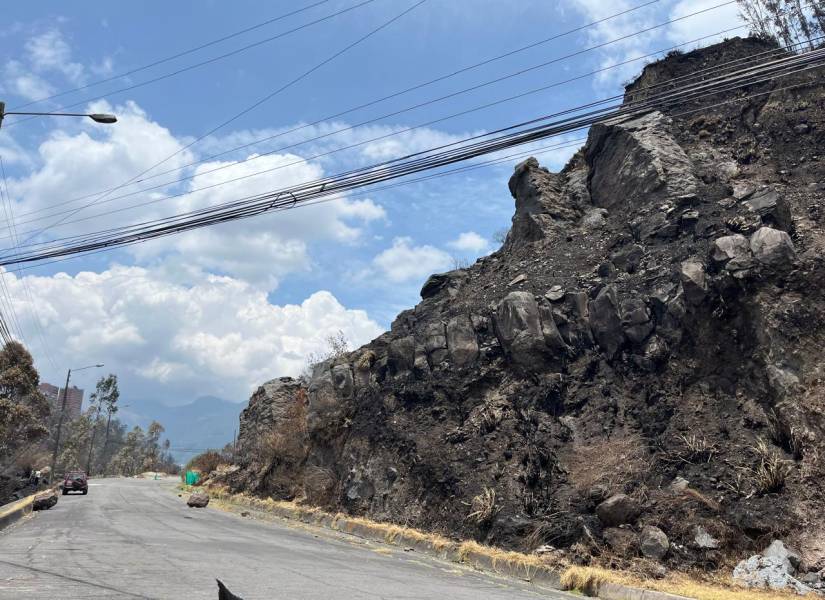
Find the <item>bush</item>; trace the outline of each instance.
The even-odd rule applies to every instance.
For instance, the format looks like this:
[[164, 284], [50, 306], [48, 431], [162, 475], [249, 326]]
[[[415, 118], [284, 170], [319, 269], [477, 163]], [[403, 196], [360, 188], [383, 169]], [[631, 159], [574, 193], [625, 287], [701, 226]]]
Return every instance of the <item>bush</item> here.
[[208, 450], [195, 456], [189, 460], [184, 469], [184, 472], [189, 471], [198, 471], [203, 474], [207, 475], [218, 468], [221, 464], [226, 464], [222, 454], [216, 450]]

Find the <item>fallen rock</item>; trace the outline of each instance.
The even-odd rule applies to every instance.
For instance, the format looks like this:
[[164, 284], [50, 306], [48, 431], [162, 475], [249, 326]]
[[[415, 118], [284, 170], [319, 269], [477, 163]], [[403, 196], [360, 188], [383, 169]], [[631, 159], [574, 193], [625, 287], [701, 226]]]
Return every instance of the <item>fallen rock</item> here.
[[769, 187], [752, 194], [743, 204], [753, 213], [757, 214], [760, 218], [763, 224], [788, 232], [793, 231], [793, 224], [789, 202], [773, 188]]
[[553, 285], [550, 289], [545, 295], [547, 299], [554, 302], [564, 298], [565, 294], [563, 288], [559, 285]]
[[801, 560], [801, 555], [796, 551], [787, 547], [781, 540], [774, 540], [761, 554], [765, 557], [774, 557], [783, 561], [783, 564], [789, 574], [794, 574], [799, 567]]
[[783, 559], [773, 556], [754, 555], [747, 559], [740, 562], [733, 570], [733, 578], [736, 583], [745, 587], [761, 589], [784, 590], [791, 590], [802, 595], [813, 592], [812, 588], [792, 576], [786, 569]]
[[749, 243], [747, 238], [739, 233], [718, 238], [711, 243], [709, 254], [711, 262], [717, 269], [726, 269], [727, 271], [734, 272], [750, 268], [753, 264]]
[[47, 490], [36, 495], [33, 501], [32, 509], [36, 511], [43, 510], [47, 510], [57, 504], [58, 500], [58, 496], [54, 490]]
[[206, 507], [208, 504], [210, 499], [208, 494], [204, 492], [193, 492], [187, 501], [187, 505], [190, 507], [201, 508]]
[[653, 330], [654, 326], [650, 313], [645, 302], [639, 298], [630, 298], [621, 302], [621, 319], [624, 332], [628, 339], [637, 344], [641, 344]]
[[630, 523], [636, 519], [641, 512], [641, 508], [637, 501], [630, 497], [624, 494], [616, 494], [599, 504], [596, 509], [596, 513], [600, 520], [604, 525], [614, 527], [623, 524]]
[[700, 262], [696, 260], [688, 260], [681, 263], [680, 270], [680, 278], [684, 291], [685, 297], [690, 304], [697, 305], [703, 301], [707, 294], [708, 288], [706, 275], [704, 265]]
[[712, 550], [720, 548], [720, 541], [715, 538], [705, 529], [701, 526], [697, 526], [695, 530], [694, 540], [694, 544], [698, 549], [705, 550]]
[[519, 274], [508, 283], [508, 287], [513, 287], [511, 286], [517, 285], [526, 281], [527, 279], [526, 275], [522, 274]]
[[645, 526], [642, 530], [640, 536], [640, 549], [642, 554], [646, 557], [661, 560], [667, 553], [669, 549], [669, 540], [666, 534], [660, 528], [653, 526]]
[[789, 269], [797, 257], [792, 240], [786, 232], [767, 227], [761, 227], [750, 237], [750, 248], [756, 261], [765, 266], [779, 270]]
[[676, 476], [669, 486], [669, 490], [676, 492], [681, 492], [685, 490], [689, 485], [689, 481], [681, 476]]

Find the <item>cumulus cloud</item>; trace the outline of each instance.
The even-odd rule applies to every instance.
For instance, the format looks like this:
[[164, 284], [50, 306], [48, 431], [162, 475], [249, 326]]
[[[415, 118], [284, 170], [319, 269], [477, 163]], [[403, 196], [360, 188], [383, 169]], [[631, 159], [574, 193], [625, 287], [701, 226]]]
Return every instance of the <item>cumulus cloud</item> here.
[[470, 252], [476, 254], [480, 254], [486, 251], [489, 247], [489, 241], [474, 231], [462, 232], [455, 240], [450, 241], [447, 245], [456, 250], [464, 252]]
[[52, 28], [44, 32], [29, 38], [25, 44], [28, 59], [33, 68], [38, 71], [50, 71], [62, 73], [72, 83], [81, 84], [84, 80], [84, 67], [79, 63], [72, 61], [72, 50], [58, 29]]
[[[718, 6], [718, 8], [671, 24], [667, 31], [668, 38], [675, 43], [679, 43], [711, 35], [723, 29], [732, 28], [738, 25], [744, 25], [736, 3], [719, 6], [720, 3], [715, 0], [680, 0], [671, 9], [669, 19], [674, 19], [703, 10]], [[718, 36], [700, 42], [701, 46], [720, 41], [725, 36]], [[739, 34], [739, 32], [732, 32], [725, 35], [729, 37]], [[742, 29], [740, 33], [747, 33], [747, 29]]]
[[[74, 133], [57, 130], [37, 149], [39, 168], [26, 177], [10, 180], [11, 196], [17, 199], [15, 213], [22, 239], [50, 226], [50, 234], [76, 234], [196, 210], [314, 180], [325, 175], [322, 166], [294, 154], [272, 154], [249, 161], [210, 161], [101, 195], [94, 192], [118, 187], [156, 164], [160, 158], [175, 155], [160, 168], [149, 172], [182, 168], [197, 158], [184, 142], [156, 122], [134, 103], [113, 107], [101, 102], [94, 110], [119, 114], [118, 127], [102, 128], [86, 124]], [[350, 200], [342, 197], [324, 203], [196, 231], [129, 248], [138, 260], [172, 260], [177, 256], [185, 256], [196, 266], [244, 279], [268, 290], [274, 289], [283, 275], [312, 268], [308, 245], [323, 240], [357, 245], [367, 224], [386, 221], [385, 209], [368, 198]], [[58, 202], [85, 196], [89, 197], [65, 205]], [[189, 178], [181, 183], [174, 182], [184, 174]], [[141, 193], [120, 197], [135, 190], [145, 190]]]
[[389, 281], [399, 283], [422, 279], [435, 272], [443, 271], [449, 268], [452, 259], [448, 253], [429, 245], [414, 246], [411, 237], [399, 237], [394, 239], [391, 247], [383, 251], [374, 258], [373, 263]]
[[[255, 386], [273, 377], [300, 374], [309, 353], [324, 350], [326, 337], [340, 330], [355, 348], [380, 334], [382, 330], [364, 311], [346, 308], [328, 291], [317, 291], [298, 304], [271, 304], [265, 293], [238, 279], [202, 273], [188, 284], [181, 284], [161, 269], [115, 266], [99, 273], [81, 272], [74, 276], [62, 273], [51, 276], [25, 276], [32, 296], [26, 295], [20, 278], [10, 272], [4, 276], [24, 330], [34, 332], [33, 317], [35, 310], [51, 342], [51, 351], [59, 365], [102, 362], [125, 381], [124, 389], [139, 388], [142, 393], [157, 393], [164, 399], [188, 400], [200, 395], [210, 394], [238, 400], [245, 398]], [[29, 340], [37, 354], [38, 343]], [[48, 373], [50, 369], [41, 363], [39, 367]]]

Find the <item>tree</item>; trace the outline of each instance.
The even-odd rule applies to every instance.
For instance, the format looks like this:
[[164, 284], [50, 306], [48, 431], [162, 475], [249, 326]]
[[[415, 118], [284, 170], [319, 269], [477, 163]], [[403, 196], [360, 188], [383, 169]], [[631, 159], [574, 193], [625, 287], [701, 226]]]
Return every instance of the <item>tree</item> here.
[[775, 39], [790, 50], [802, 50], [806, 46], [811, 49], [822, 44], [821, 36], [825, 33], [825, 0], [811, 0], [807, 2], [800, 0], [737, 0], [741, 17], [749, 24], [752, 34], [768, 39]]
[[39, 375], [34, 366], [32, 357], [21, 343], [14, 341], [6, 344], [0, 352], [0, 463], [5, 465], [20, 449], [24, 449], [45, 438], [49, 434], [46, 425], [50, 410], [47, 400], [38, 389]]
[[94, 446], [94, 442], [101, 411], [105, 408], [108, 414], [103, 452], [104, 456], [109, 442], [109, 435], [112, 415], [117, 412], [118, 408], [116, 405], [119, 398], [119, 392], [117, 380], [117, 375], [110, 374], [106, 377], [101, 377], [96, 385], [96, 389], [90, 397], [90, 402], [93, 407], [96, 405], [96, 410], [94, 422], [91, 429], [91, 437], [89, 445], [88, 456], [86, 468], [88, 473], [91, 474], [92, 468], [92, 457]]

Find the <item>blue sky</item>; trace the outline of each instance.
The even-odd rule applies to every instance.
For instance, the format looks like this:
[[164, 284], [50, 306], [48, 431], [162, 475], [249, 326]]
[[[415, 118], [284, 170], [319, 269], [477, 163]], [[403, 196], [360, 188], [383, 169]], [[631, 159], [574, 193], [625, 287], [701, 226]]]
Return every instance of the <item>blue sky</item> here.
[[[357, 5], [364, 0], [330, 0], [308, 10], [170, 62], [21, 109], [52, 111], [65, 104], [82, 103], [75, 110], [116, 112], [120, 123], [106, 126], [79, 119], [40, 118], [18, 123], [9, 115], [0, 131], [0, 147], [10, 190], [0, 242], [41, 241], [189, 210], [327, 175], [451, 141], [614, 94], [645, 62], [639, 61], [449, 120], [444, 117], [739, 25], [734, 3], [594, 50], [587, 49], [692, 12], [721, 4], [724, 0], [662, 1], [337, 119], [331, 115], [636, 6], [644, 1], [429, 0], [376, 34], [189, 149], [186, 145], [416, 3], [412, 0], [375, 0], [302, 30], [164, 80], [139, 87], [142, 82], [237, 49]], [[199, 231], [97, 255], [5, 273], [0, 309], [16, 334], [27, 343], [45, 380], [59, 382], [67, 368], [101, 361], [119, 375], [128, 396], [179, 404], [207, 394], [242, 402], [256, 385], [276, 376], [299, 374], [309, 353], [323, 349], [325, 336], [342, 329], [354, 348], [382, 332], [398, 312], [417, 303], [420, 286], [429, 273], [451, 269], [454, 259], [473, 260], [495, 249], [494, 232], [507, 228], [514, 206], [506, 186], [515, 158], [499, 165], [384, 191], [366, 191], [325, 204]], [[48, 2], [8, 6], [0, 33], [0, 97], [10, 110], [34, 100], [109, 78], [313, 3], [307, 2], [148, 2], [107, 4]], [[549, 61], [554, 63], [485, 87], [365, 125], [355, 125]], [[539, 154], [540, 162], [557, 171], [575, 150], [576, 135], [540, 144], [567, 143], [569, 147]], [[102, 195], [174, 153], [172, 158], [147, 174], [151, 179]], [[92, 387], [96, 373], [78, 374], [77, 384]], [[352, 143], [358, 147], [314, 158]], [[273, 139], [234, 150], [264, 137]], [[437, 119], [438, 123], [399, 133]]]

